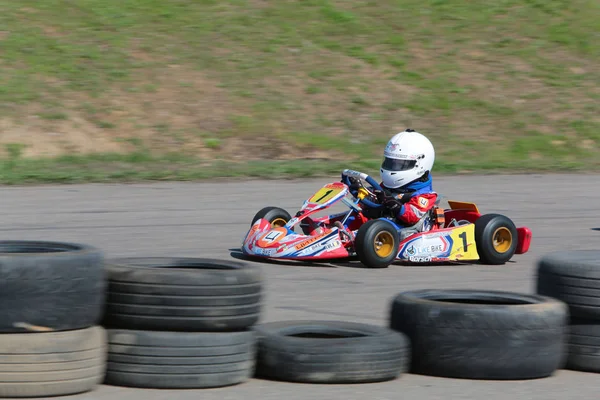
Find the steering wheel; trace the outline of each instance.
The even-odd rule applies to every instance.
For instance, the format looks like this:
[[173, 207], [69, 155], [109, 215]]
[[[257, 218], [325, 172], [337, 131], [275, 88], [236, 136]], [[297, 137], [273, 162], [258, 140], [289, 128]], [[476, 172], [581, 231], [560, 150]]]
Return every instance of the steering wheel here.
[[[383, 192], [383, 188], [379, 185], [375, 179], [365, 173], [349, 169], [342, 170], [342, 182], [348, 186], [351, 187], [350, 177], [357, 179], [361, 187], [367, 191], [370, 196], [376, 197], [375, 193], [368, 189], [363, 185], [362, 180], [366, 181], [373, 189]], [[374, 202], [365, 197], [365, 198], [358, 200], [367, 206], [371, 208], [379, 208], [383, 205]], [[357, 197], [357, 194], [351, 192], [354, 197]]]

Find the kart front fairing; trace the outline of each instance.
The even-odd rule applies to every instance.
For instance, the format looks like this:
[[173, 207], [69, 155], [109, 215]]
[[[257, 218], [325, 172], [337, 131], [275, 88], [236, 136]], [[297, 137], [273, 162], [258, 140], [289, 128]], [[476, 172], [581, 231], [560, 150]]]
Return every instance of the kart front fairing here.
[[[353, 239], [352, 233], [342, 223], [337, 226], [328, 226], [328, 223], [322, 224], [317, 229], [310, 229], [310, 234], [300, 234], [293, 231], [294, 227], [314, 213], [328, 208], [335, 203], [341, 200], [352, 209], [360, 212], [360, 208], [354, 203], [345, 198], [349, 192], [348, 186], [340, 182], [334, 182], [324, 186], [305, 202], [300, 210], [284, 227], [274, 227], [265, 219], [260, 219], [255, 222], [244, 239], [242, 250], [246, 255], [274, 258], [299, 259], [321, 259], [342, 258], [350, 256], [347, 246]], [[319, 222], [329, 222], [329, 216], [319, 220]], [[349, 213], [339, 213], [337, 217], [343, 216]]]

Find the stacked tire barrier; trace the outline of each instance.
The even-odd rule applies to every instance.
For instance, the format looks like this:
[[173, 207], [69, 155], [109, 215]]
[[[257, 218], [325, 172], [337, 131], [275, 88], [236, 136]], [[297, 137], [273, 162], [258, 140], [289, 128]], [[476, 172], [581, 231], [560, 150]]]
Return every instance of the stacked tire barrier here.
[[278, 321], [259, 325], [255, 329], [258, 335], [258, 358], [256, 372], [257, 377], [286, 381], [306, 383], [332, 383], [341, 384], [379, 382], [398, 378], [407, 368], [410, 357], [410, 344], [405, 335], [380, 326], [359, 323], [338, 321]]
[[401, 292], [393, 298], [389, 312], [389, 327], [342, 321], [281, 321], [259, 324], [263, 297], [263, 280], [260, 265], [205, 258], [127, 258], [105, 262], [103, 252], [91, 246], [70, 243], [23, 241], [0, 241], [0, 397], [47, 397], [82, 393], [94, 389], [98, 384], [161, 389], [193, 389], [223, 387], [242, 383], [253, 377], [295, 382], [344, 384], [378, 382], [396, 379], [406, 372], [452, 378], [516, 380], [548, 377], [561, 368], [600, 373], [600, 251], [580, 251], [549, 253], [537, 263], [537, 294], [482, 290], [451, 290], [429, 289]]
[[537, 268], [537, 292], [549, 296], [559, 299], [567, 304], [571, 315], [568, 339], [568, 355], [566, 369], [600, 373], [600, 251], [594, 250], [581, 250], [579, 251], [561, 251], [547, 254], [538, 261]]
[[243, 383], [253, 375], [256, 358], [256, 337], [252, 327], [259, 321], [262, 296], [262, 278], [259, 267], [239, 262], [200, 258], [129, 258], [107, 263], [108, 279], [108, 293], [104, 322], [108, 335], [108, 358], [105, 382], [110, 385], [149, 388], [174, 389], [213, 388]]
[[411, 341], [413, 354], [410, 371], [419, 374], [453, 378], [509, 380], [540, 378], [549, 376], [564, 365], [565, 344], [568, 320], [567, 306], [562, 301], [542, 296], [496, 291], [460, 290], [417, 290], [401, 293], [393, 299], [390, 314], [390, 327], [407, 335]]
[[103, 381], [106, 362], [106, 331], [99, 326], [105, 297], [106, 282], [104, 278], [103, 252], [88, 245], [66, 243], [23, 241], [0, 241], [0, 397], [46, 397], [75, 394], [90, 391]]

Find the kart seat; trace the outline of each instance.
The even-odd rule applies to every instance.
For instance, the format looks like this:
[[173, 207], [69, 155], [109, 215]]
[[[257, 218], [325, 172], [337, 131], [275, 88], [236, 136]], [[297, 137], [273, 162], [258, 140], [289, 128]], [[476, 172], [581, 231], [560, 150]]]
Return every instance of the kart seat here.
[[433, 226], [432, 221], [432, 217], [431, 212], [426, 214], [418, 221], [413, 225], [408, 226], [403, 228], [400, 232], [400, 241], [401, 241], [414, 234], [422, 232], [431, 230], [432, 226]]

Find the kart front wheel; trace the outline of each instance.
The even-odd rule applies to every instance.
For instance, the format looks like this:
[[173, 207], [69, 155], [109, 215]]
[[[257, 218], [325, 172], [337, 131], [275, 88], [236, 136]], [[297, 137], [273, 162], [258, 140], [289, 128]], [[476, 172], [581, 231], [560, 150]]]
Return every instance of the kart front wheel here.
[[498, 265], [503, 264], [510, 260], [516, 251], [518, 239], [518, 235], [517, 230], [513, 222], [508, 217], [498, 214], [487, 214], [482, 216], [475, 221], [475, 240], [480, 260], [485, 264]]
[[251, 222], [251, 227], [257, 221], [262, 218], [267, 219], [271, 224], [273, 228], [277, 227], [281, 227], [285, 225], [292, 218], [290, 214], [285, 210], [281, 208], [269, 206], [264, 208], [257, 212]]
[[355, 241], [355, 250], [359, 259], [363, 265], [369, 268], [385, 268], [394, 262], [398, 253], [399, 243], [399, 235], [393, 225], [383, 220], [370, 220], [361, 226], [358, 231]]

